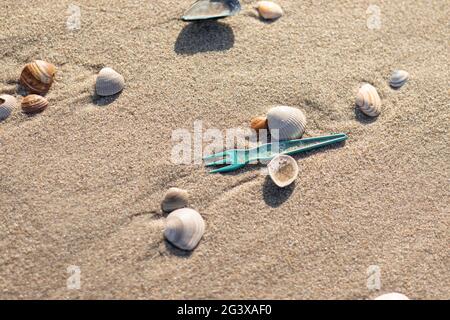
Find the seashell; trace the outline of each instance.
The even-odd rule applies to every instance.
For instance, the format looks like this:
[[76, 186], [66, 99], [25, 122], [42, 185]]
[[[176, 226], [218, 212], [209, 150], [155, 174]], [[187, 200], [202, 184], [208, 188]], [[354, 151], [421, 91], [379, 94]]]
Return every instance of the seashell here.
[[165, 224], [164, 235], [167, 240], [177, 247], [184, 250], [193, 250], [197, 245], [204, 233], [205, 225], [204, 220], [198, 212], [189, 208], [181, 208], [183, 209], [178, 209], [172, 212], [167, 216]]
[[9, 117], [15, 107], [17, 103], [17, 102], [16, 98], [10, 95], [4, 94], [5, 95], [0, 95], [0, 121], [4, 120]]
[[111, 68], [105, 67], [99, 73], [96, 80], [96, 91], [99, 96], [109, 96], [114, 95], [120, 92], [124, 89], [125, 84], [124, 77], [120, 74]]
[[372, 117], [376, 117], [380, 114], [381, 110], [381, 100], [379, 96], [375, 87], [368, 83], [364, 83], [360, 88], [357, 95], [356, 100], [356, 104], [365, 115]]
[[296, 108], [285, 106], [278, 106], [270, 109], [267, 115], [268, 125], [273, 140], [288, 140], [301, 138], [301, 137], [305, 131], [306, 125], [306, 118], [302, 111]]
[[182, 17], [182, 20], [187, 21], [200, 20], [213, 19], [217, 19], [235, 15], [240, 12], [241, 6], [239, 0], [198, 0], [186, 11]]
[[268, 127], [267, 121], [267, 117], [261, 116], [260, 116], [253, 118], [251, 121], [250, 127], [255, 130], [267, 129]]
[[277, 4], [273, 2], [269, 1], [260, 1], [256, 4], [256, 8], [261, 16], [265, 19], [268, 20], [274, 20], [279, 18], [283, 15], [283, 11], [281, 7]]
[[188, 206], [188, 192], [185, 190], [177, 188], [170, 188], [166, 193], [162, 202], [161, 207], [164, 212], [169, 212], [173, 211], [177, 209], [184, 208]]
[[34, 94], [30, 94], [32, 95], [29, 95], [24, 98], [23, 99], [21, 104], [23, 112], [28, 113], [37, 113], [43, 111], [48, 105], [48, 100], [44, 97]]
[[396, 89], [402, 87], [407, 81], [409, 77], [409, 73], [407, 71], [401, 70], [395, 70], [392, 74], [390, 79], [390, 83], [391, 87], [396, 88]]
[[402, 294], [394, 292], [390, 293], [389, 293], [381, 295], [374, 299], [375, 300], [410, 300], [408, 297]]
[[282, 154], [276, 156], [269, 162], [268, 167], [269, 174], [273, 182], [278, 186], [282, 188], [287, 186], [294, 182], [297, 177], [299, 172], [299, 168], [297, 163], [295, 159], [290, 156], [286, 155], [280, 155]]
[[20, 81], [21, 85], [25, 87], [30, 93], [34, 93], [43, 95], [48, 92], [54, 80], [56, 72], [56, 67], [52, 64], [41, 60], [37, 60], [27, 64], [23, 69], [20, 77]]

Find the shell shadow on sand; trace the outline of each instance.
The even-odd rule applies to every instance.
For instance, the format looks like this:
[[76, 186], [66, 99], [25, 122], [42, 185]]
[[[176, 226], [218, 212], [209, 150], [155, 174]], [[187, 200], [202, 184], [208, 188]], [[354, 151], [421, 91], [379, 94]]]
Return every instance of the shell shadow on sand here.
[[230, 49], [233, 47], [235, 39], [232, 28], [226, 24], [214, 20], [209, 21], [202, 21], [190, 23], [184, 27], [178, 36], [175, 44], [174, 51], [178, 54], [191, 55], [204, 52], [225, 51]]
[[111, 96], [100, 96], [95, 93], [91, 94], [91, 102], [97, 106], [106, 106], [112, 103], [121, 95], [122, 91], [118, 93]]
[[268, 175], [265, 179], [263, 187], [263, 197], [266, 204], [273, 208], [279, 207], [282, 204], [289, 199], [295, 188], [296, 183], [295, 181], [290, 185], [284, 188], [281, 188], [276, 185]]
[[192, 251], [183, 250], [178, 248], [173, 245], [168, 241], [165, 239], [164, 238], [165, 250], [171, 255], [172, 255], [183, 258], [188, 258], [192, 255]]
[[370, 117], [361, 112], [359, 107], [355, 104], [355, 116], [357, 121], [364, 125], [370, 124], [376, 121], [377, 121], [378, 117]]

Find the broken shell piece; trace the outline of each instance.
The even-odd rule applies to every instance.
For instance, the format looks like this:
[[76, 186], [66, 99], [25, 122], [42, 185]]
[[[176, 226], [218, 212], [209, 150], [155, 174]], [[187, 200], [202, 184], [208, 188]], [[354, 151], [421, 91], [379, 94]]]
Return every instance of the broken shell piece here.
[[21, 105], [23, 112], [28, 113], [37, 113], [42, 111], [47, 108], [48, 104], [48, 100], [44, 97], [35, 94], [31, 94], [23, 98]]
[[268, 167], [269, 174], [273, 182], [278, 186], [282, 188], [287, 186], [294, 182], [297, 177], [299, 172], [299, 168], [297, 163], [295, 159], [290, 156], [286, 155], [277, 155], [269, 162]]
[[96, 84], [96, 91], [99, 96], [111, 96], [116, 94], [120, 92], [124, 89], [125, 84], [124, 77], [120, 74], [111, 68], [106, 67], [102, 69], [99, 73], [97, 77]]
[[256, 130], [267, 129], [268, 127], [267, 121], [267, 117], [261, 116], [259, 116], [252, 119], [250, 125], [252, 129]]
[[389, 293], [381, 295], [374, 299], [375, 300], [410, 300], [408, 297], [402, 294], [394, 292], [390, 293]]
[[301, 138], [305, 131], [306, 125], [306, 118], [302, 111], [296, 108], [285, 106], [279, 106], [270, 109], [267, 115], [268, 125], [271, 135], [273, 140], [286, 140], [297, 139]]
[[240, 2], [237, 0], [198, 0], [186, 11], [182, 17], [182, 20], [187, 21], [202, 20], [213, 19], [217, 19], [235, 15], [240, 12], [241, 8]]
[[360, 88], [357, 95], [356, 100], [356, 104], [365, 115], [372, 117], [377, 117], [381, 112], [381, 100], [375, 87], [368, 83], [364, 83]]
[[164, 235], [167, 240], [175, 246], [184, 250], [193, 250], [197, 245], [204, 234], [205, 226], [204, 220], [198, 212], [189, 208], [182, 208], [174, 211], [167, 216], [165, 224]]
[[0, 121], [4, 120], [10, 116], [17, 103], [17, 101], [15, 97], [10, 95], [4, 94], [5, 95], [0, 95]]
[[170, 188], [166, 193], [163, 200], [161, 205], [161, 209], [165, 212], [171, 212], [177, 209], [184, 208], [188, 206], [188, 192], [185, 190], [177, 188]]
[[27, 64], [23, 69], [19, 80], [22, 86], [26, 89], [31, 93], [35, 93], [43, 95], [48, 92], [54, 80], [56, 72], [56, 67], [52, 64], [41, 60], [37, 60]]
[[279, 18], [283, 15], [283, 11], [281, 7], [277, 4], [273, 2], [269, 1], [259, 1], [256, 5], [256, 9], [257, 9], [261, 17], [262, 17], [267, 20], [274, 20]]
[[392, 74], [390, 80], [390, 86], [396, 89], [402, 87], [407, 81], [409, 77], [409, 73], [407, 71], [401, 70], [395, 70]]

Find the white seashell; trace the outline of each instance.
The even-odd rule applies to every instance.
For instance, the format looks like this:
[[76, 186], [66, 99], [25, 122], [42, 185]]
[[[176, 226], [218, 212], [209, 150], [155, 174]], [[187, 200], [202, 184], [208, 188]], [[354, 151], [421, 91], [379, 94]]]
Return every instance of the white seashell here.
[[281, 7], [277, 4], [273, 2], [269, 1], [260, 1], [256, 4], [256, 8], [261, 16], [265, 19], [268, 20], [274, 20], [279, 18], [283, 15], [283, 11]]
[[177, 209], [184, 208], [188, 206], [188, 192], [185, 190], [177, 188], [170, 188], [166, 193], [162, 202], [161, 207], [164, 212], [169, 212], [173, 211]]
[[241, 9], [241, 6], [239, 0], [198, 0], [186, 11], [182, 17], [182, 20], [187, 21], [201, 20], [212, 19], [217, 19], [235, 15], [239, 13]]
[[394, 292], [390, 293], [389, 293], [381, 295], [374, 299], [375, 300], [410, 300], [408, 297], [402, 294]]
[[5, 95], [0, 95], [0, 121], [4, 120], [10, 116], [17, 103], [17, 102], [16, 98], [10, 95], [4, 94]]
[[278, 106], [270, 109], [267, 115], [268, 125], [273, 140], [288, 140], [301, 138], [305, 131], [306, 125], [306, 118], [302, 111], [296, 108], [285, 106]]
[[399, 88], [403, 86], [407, 81], [409, 77], [409, 73], [407, 71], [401, 70], [395, 70], [392, 74], [390, 79], [390, 83], [391, 87], [395, 88]]
[[290, 156], [286, 155], [277, 155], [269, 162], [268, 167], [269, 174], [273, 182], [278, 186], [282, 188], [287, 186], [294, 182], [297, 177], [299, 172], [299, 168], [297, 163], [295, 159]]
[[197, 245], [204, 234], [205, 226], [204, 220], [198, 212], [189, 208], [182, 208], [174, 211], [169, 214], [166, 219], [165, 226], [164, 235], [167, 240], [175, 246], [184, 250], [193, 250]]
[[356, 98], [356, 104], [365, 115], [372, 117], [376, 117], [380, 114], [381, 110], [381, 100], [379, 96], [375, 87], [367, 83], [361, 85]]
[[114, 95], [120, 92], [124, 89], [125, 84], [124, 77], [113, 69], [107, 67], [102, 69], [99, 73], [97, 77], [96, 84], [96, 91], [99, 96], [109, 96]]

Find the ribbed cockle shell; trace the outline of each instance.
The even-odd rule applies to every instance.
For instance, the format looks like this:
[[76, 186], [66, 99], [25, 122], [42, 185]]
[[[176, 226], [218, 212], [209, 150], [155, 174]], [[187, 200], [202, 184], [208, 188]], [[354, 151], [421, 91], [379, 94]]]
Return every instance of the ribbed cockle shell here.
[[37, 60], [27, 64], [23, 69], [20, 77], [20, 81], [21, 85], [31, 93], [36, 93], [42, 95], [46, 94], [49, 90], [54, 80], [56, 72], [56, 67], [52, 64], [41, 60]]
[[184, 250], [193, 250], [197, 245], [204, 234], [205, 226], [204, 220], [198, 212], [189, 208], [181, 208], [183, 209], [178, 209], [170, 213], [166, 218], [165, 225], [164, 235], [167, 240], [175, 246]]
[[270, 109], [267, 115], [268, 125], [271, 135], [273, 140], [286, 140], [297, 139], [301, 138], [305, 131], [306, 125], [306, 118], [302, 111], [296, 108], [285, 106], [279, 106]]
[[35, 94], [31, 94], [23, 98], [21, 105], [22, 107], [23, 112], [28, 113], [37, 113], [43, 111], [48, 105], [48, 100], [44, 97]]
[[381, 112], [381, 100], [375, 87], [368, 83], [361, 84], [361, 86], [357, 94], [356, 100], [356, 104], [365, 115], [372, 117], [377, 117]]
[[125, 84], [124, 77], [120, 74], [111, 68], [106, 67], [101, 70], [98, 75], [96, 81], [96, 91], [99, 96], [109, 96], [114, 95], [120, 92], [124, 89]]
[[0, 95], [0, 121], [4, 120], [9, 117], [15, 107], [17, 103], [17, 101], [15, 97], [10, 95], [4, 94], [5, 95]]

